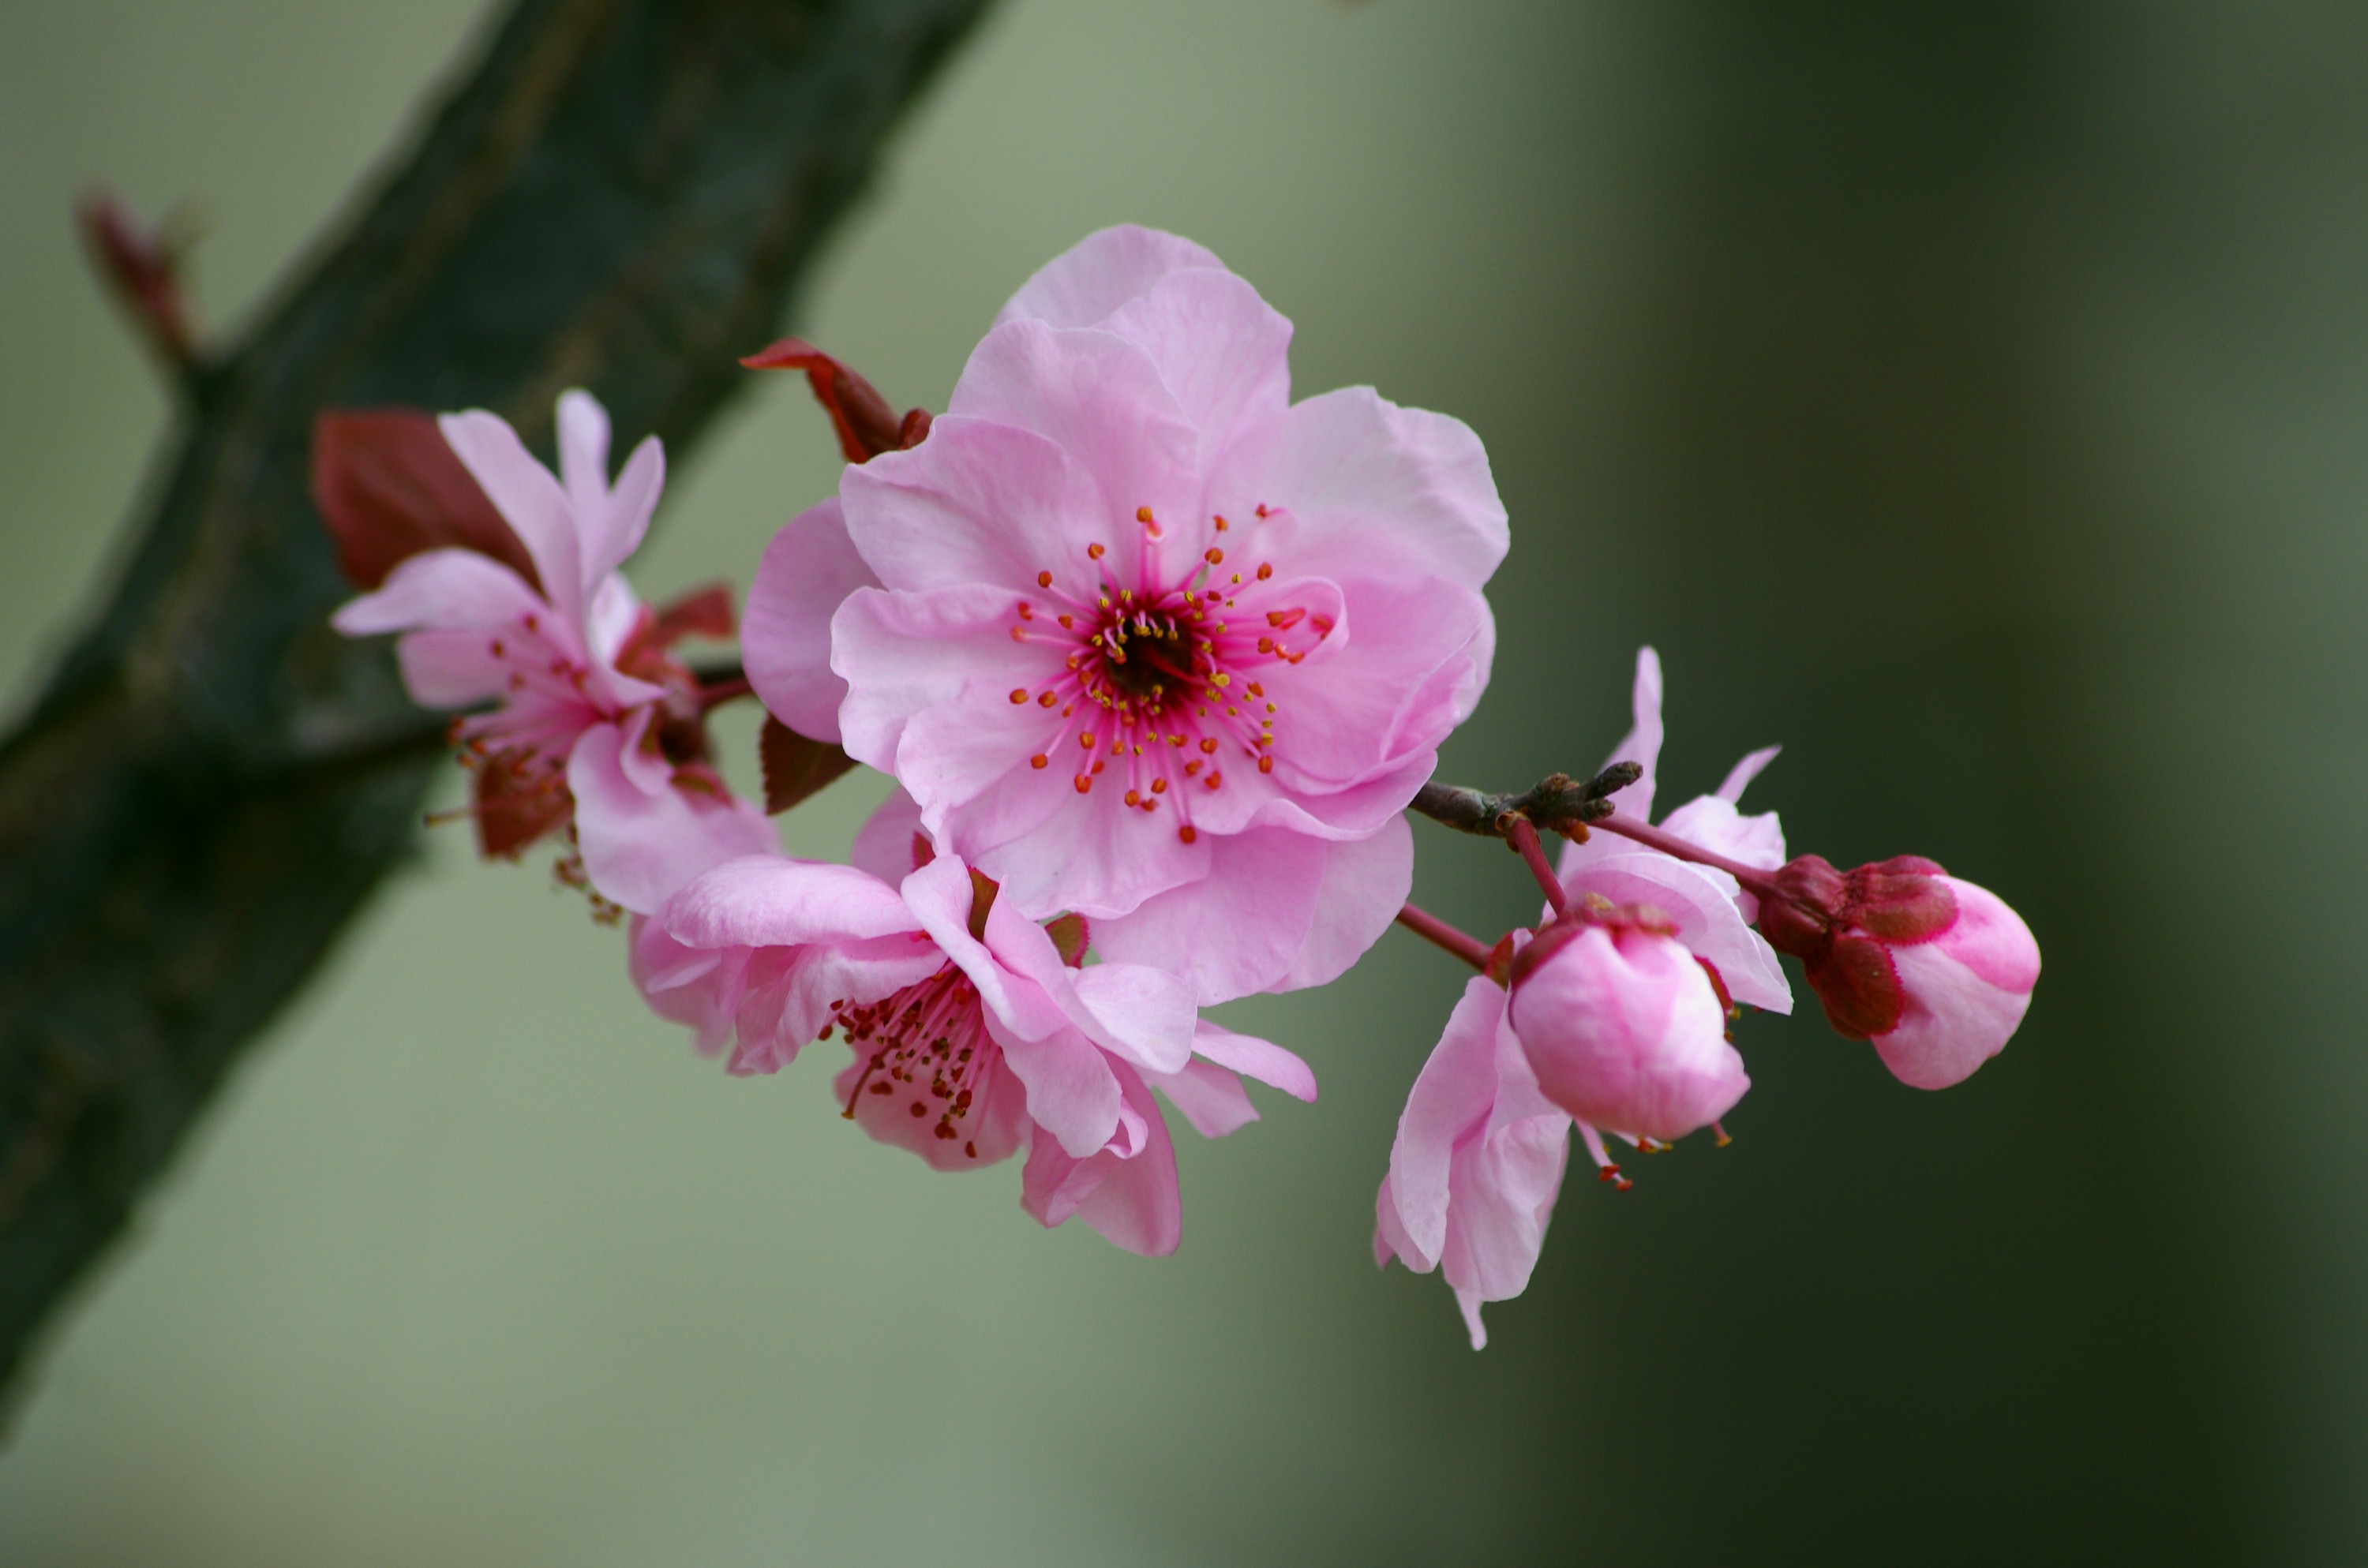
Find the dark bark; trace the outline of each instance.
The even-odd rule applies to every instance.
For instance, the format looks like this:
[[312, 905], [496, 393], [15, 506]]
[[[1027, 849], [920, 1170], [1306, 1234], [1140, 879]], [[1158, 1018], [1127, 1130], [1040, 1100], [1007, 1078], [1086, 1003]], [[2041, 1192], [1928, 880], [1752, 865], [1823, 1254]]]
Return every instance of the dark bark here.
[[324, 622], [347, 590], [306, 493], [308, 437], [315, 412], [333, 406], [492, 407], [547, 449], [555, 393], [580, 383], [606, 402], [622, 440], [654, 430], [679, 456], [748, 374], [734, 362], [777, 332], [790, 290], [825, 233], [862, 185], [882, 136], [985, 0], [519, 0], [409, 155], [249, 335], [191, 369], [192, 402], [126, 575], [20, 731], [0, 746], [0, 1387], [15, 1381], [36, 1332], [117, 1234], [245, 1046], [310, 974], [382, 876], [413, 846], [423, 790], [441, 759], [440, 724], [405, 701], [384, 646], [347, 643]]

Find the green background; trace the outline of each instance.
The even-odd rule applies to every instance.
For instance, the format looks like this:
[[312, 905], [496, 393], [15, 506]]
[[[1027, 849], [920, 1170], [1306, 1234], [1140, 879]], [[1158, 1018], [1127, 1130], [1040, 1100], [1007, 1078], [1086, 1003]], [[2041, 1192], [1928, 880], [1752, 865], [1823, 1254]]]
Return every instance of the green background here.
[[[1495, 1343], [1473, 1355], [1441, 1282], [1371, 1266], [1371, 1204], [1399, 1104], [1460, 983], [1452, 961], [1395, 933], [1340, 985], [1235, 1011], [1312, 1059], [1325, 1094], [1213, 1145], [1185, 1137], [1186, 1244], [1156, 1263], [1020, 1215], [1016, 1169], [940, 1178], [830, 1116], [827, 1049], [776, 1080], [729, 1082], [637, 1006], [619, 948], [540, 867], [480, 867], [445, 829], [248, 1062], [127, 1243], [63, 1321], [0, 1459], [0, 1561], [12, 1564], [1436, 1563], [1525, 1561], [2356, 1562], [2368, 1553], [2368, 1164], [2360, 1152], [2363, 682], [2368, 676], [2368, 11], [2347, 5], [1759, 6], [1686, 0], [1008, 0], [930, 96], [810, 286], [796, 322], [903, 402], [936, 406], [1004, 293], [1092, 226], [1134, 219], [1207, 242], [1294, 319], [1300, 389], [1364, 381], [1479, 429], [1515, 521], [1493, 690], [1448, 756], [1451, 777], [1502, 788], [1594, 763], [1621, 732], [1633, 648], [1655, 642], [1669, 669], [1666, 799], [1705, 790], [1748, 747], [1787, 744], [1751, 798], [1838, 862], [1920, 851], [2002, 892], [2037, 929], [2048, 964], [2027, 1025], [2005, 1055], [1954, 1092], [1910, 1092], [1815, 1019], [1750, 1018], [1740, 1032], [1757, 1082], [1724, 1152], [1699, 1139], [1639, 1167], [1633, 1193], [1572, 1181], [1527, 1296], [1489, 1310]], [[151, 213], [188, 196], [206, 215], [197, 287], [210, 322], [243, 320], [390, 144], [483, 18], [462, 0], [14, 0], [0, 15], [0, 676], [19, 704], [102, 584], [171, 413], [74, 253], [70, 199], [102, 175]], [[636, 579], [653, 594], [749, 571], [768, 530], [833, 483], [828, 435], [798, 385], [772, 382], [685, 463]], [[1420, 824], [1418, 895], [1460, 922], [1497, 929], [1534, 904], [1511, 858]], [[787, 822], [793, 849], [837, 853], [880, 786], [851, 779]]]

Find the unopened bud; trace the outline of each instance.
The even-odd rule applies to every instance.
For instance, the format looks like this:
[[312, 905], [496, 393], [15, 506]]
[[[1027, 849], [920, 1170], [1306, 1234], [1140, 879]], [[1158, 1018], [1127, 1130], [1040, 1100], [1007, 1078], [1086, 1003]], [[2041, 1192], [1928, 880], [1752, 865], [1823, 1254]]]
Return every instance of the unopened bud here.
[[1759, 926], [1772, 947], [1798, 958], [1833, 1027], [1847, 1038], [1870, 1040], [1894, 1074], [1915, 1087], [1940, 1088], [1963, 1081], [2007, 1043], [2027, 1008], [2041, 964], [2034, 937], [2013, 911], [1988, 891], [1949, 876], [1935, 861], [1907, 855], [1840, 873], [1820, 856], [1803, 856], [1785, 865], [1772, 877], [1781, 897], [1761, 900]]
[[1654, 911], [1628, 908], [1557, 923], [1523, 949], [1512, 964], [1508, 1018], [1546, 1096], [1585, 1124], [1672, 1142], [1725, 1116], [1750, 1085], [1740, 1057], [1725, 1037], [1725, 1013], [1710, 976]]

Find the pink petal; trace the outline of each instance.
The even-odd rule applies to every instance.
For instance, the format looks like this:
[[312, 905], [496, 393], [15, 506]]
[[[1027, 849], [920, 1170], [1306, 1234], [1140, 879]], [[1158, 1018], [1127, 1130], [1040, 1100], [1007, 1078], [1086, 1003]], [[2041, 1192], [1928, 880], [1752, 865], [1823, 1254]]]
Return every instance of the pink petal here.
[[420, 629], [460, 631], [514, 626], [535, 615], [552, 631], [551, 608], [515, 571], [476, 551], [455, 547], [428, 551], [410, 557], [392, 569], [378, 590], [348, 601], [332, 618], [332, 625], [347, 637]]
[[1715, 792], [1717, 797], [1731, 803], [1738, 802], [1745, 789], [1781, 752], [1782, 746], [1770, 745], [1748, 754], [1736, 764]]
[[1096, 920], [1095, 944], [1105, 959], [1164, 967], [1189, 981], [1204, 1006], [1281, 986], [1298, 955], [1307, 948], [1330, 864], [1329, 846], [1320, 839], [1281, 830], [1258, 830], [1207, 840], [1207, 875], [1146, 899], [1131, 912]]
[[720, 864], [700, 875], [665, 903], [655, 920], [671, 937], [694, 948], [780, 947], [860, 940], [922, 930], [897, 888], [853, 867], [791, 859], [775, 853], [747, 856]]
[[1903, 1082], [1918, 1088], [1940, 1089], [1962, 1082], [2007, 1044], [2027, 1011], [2041, 965], [2037, 947], [2027, 926], [2001, 900], [1976, 885], [1947, 878], [1958, 908], [1957, 921], [1937, 939], [1887, 949], [1907, 998], [1898, 1027], [1873, 1041], [1884, 1063]]
[[1222, 1138], [1260, 1118], [1235, 1074], [1209, 1062], [1192, 1061], [1178, 1073], [1144, 1073], [1145, 1079], [1161, 1091], [1202, 1137]]
[[1392, 404], [1367, 387], [1333, 391], [1297, 403], [1261, 440], [1245, 445], [1238, 457], [1212, 476], [1212, 492], [1247, 509], [1254, 503], [1286, 508], [1298, 519], [1308, 549], [1347, 548], [1378, 539], [1416, 554], [1425, 574], [1474, 591], [1486, 583], [1509, 548], [1508, 519], [1480, 441], [1467, 426], [1448, 415]]
[[525, 545], [553, 608], [570, 623], [581, 624], [585, 608], [580, 545], [565, 492], [556, 479], [530, 454], [507, 423], [491, 413], [475, 410], [443, 415], [438, 422], [449, 444]]
[[1196, 1027], [1193, 1048], [1197, 1054], [1235, 1073], [1253, 1077], [1304, 1102], [1313, 1103], [1317, 1097], [1317, 1084], [1310, 1067], [1296, 1055], [1262, 1039], [1237, 1034], [1202, 1019]]
[[1079, 1159], [1039, 1138], [1033, 1144], [1023, 1175], [1023, 1208], [1050, 1229], [1075, 1214], [1115, 1244], [1142, 1256], [1157, 1256], [1172, 1254], [1180, 1241], [1180, 1203], [1172, 1143], [1151, 1093], [1133, 1072], [1121, 1064], [1116, 1067], [1129, 1108], [1143, 1121], [1147, 1142], [1133, 1156], [1121, 1158], [1107, 1149]]
[[745, 803], [666, 786], [649, 793], [634, 784], [623, 763], [624, 733], [615, 723], [591, 725], [576, 742], [568, 760], [568, 783], [575, 801], [575, 824], [586, 869], [597, 891], [632, 913], [648, 914], [709, 868], [746, 854], [778, 853], [778, 840], [768, 819]]
[[1120, 1072], [1132, 1078], [1133, 1070], [1116, 1062], [1074, 1030], [1059, 1028], [1042, 1040], [1030, 1040], [1008, 1030], [994, 1011], [987, 1014], [989, 1032], [1003, 1051], [1006, 1062], [1027, 1087], [1028, 1114], [1074, 1159], [1083, 1160], [1103, 1149], [1118, 1131], [1123, 1101]]
[[[1634, 760], [1644, 767], [1640, 779], [1609, 796], [1618, 813], [1650, 824], [1658, 753], [1663, 740], [1661, 667], [1656, 651], [1648, 646], [1639, 649], [1632, 695], [1633, 727], [1606, 759], [1605, 765]], [[1610, 833], [1595, 833], [1586, 842], [1566, 842], [1560, 853], [1556, 868], [1565, 883], [1586, 863], [1611, 854], [1625, 852], [1627, 842]]]
[[1200, 456], [1203, 464], [1218, 458], [1246, 424], [1269, 425], [1284, 417], [1289, 403], [1288, 353], [1292, 324], [1264, 301], [1251, 285], [1227, 271], [1202, 268], [1170, 273], [1110, 314], [1099, 326], [1140, 347], [1153, 362], [1184, 414], [1201, 433]]
[[840, 740], [838, 712], [847, 694], [847, 682], [831, 668], [831, 619], [849, 594], [861, 587], [876, 587], [879, 580], [853, 546], [836, 497], [801, 513], [774, 535], [763, 552], [745, 606], [741, 639], [746, 674], [768, 710], [800, 735], [835, 743]]
[[916, 855], [915, 838], [923, 837], [918, 806], [900, 786], [893, 789], [890, 794], [858, 830], [850, 847], [849, 863], [893, 885], [898, 885], [921, 863]]
[[[1091, 1040], [1145, 1072], [1173, 1073], [1184, 1070], [1191, 1061], [1197, 1018], [1193, 991], [1186, 982], [1162, 969], [1123, 962], [1102, 962], [1079, 971], [1063, 971], [1074, 976], [1074, 993], [1090, 1015], [1090, 1021], [1080, 1026]], [[990, 915], [990, 943], [996, 940], [996, 920]]]
[[1011, 298], [996, 318], [997, 324], [1012, 320], [1040, 320], [1056, 327], [1094, 326], [1169, 274], [1189, 269], [1223, 269], [1223, 262], [1203, 247], [1179, 236], [1133, 225], [1121, 225], [1096, 232], [1040, 268]]
[[1564, 885], [1575, 901], [1593, 892], [1616, 904], [1647, 904], [1660, 909], [1678, 924], [1678, 939], [1694, 955], [1715, 964], [1734, 1000], [1777, 1013], [1789, 1014], [1793, 1006], [1789, 985], [1773, 949], [1747, 923], [1737, 906], [1732, 878], [1630, 845], [1629, 852], [1605, 855], [1564, 878]]
[[[1100, 495], [1105, 533], [1071, 537], [1072, 549], [1081, 553], [1093, 541], [1108, 546], [1107, 564], [1121, 584], [1134, 580], [1144, 529], [1134, 520], [1140, 507], [1178, 522], [1198, 516], [1203, 488], [1197, 468], [1199, 435], [1144, 351], [1119, 337], [1099, 330], [1061, 330], [1024, 319], [995, 326], [973, 352], [948, 403], [949, 416], [988, 420], [1044, 436], [1089, 475]], [[869, 547], [858, 517], [850, 515], [850, 526], [869, 559]], [[888, 582], [886, 562], [873, 560]]]
[[1037, 576], [1050, 571], [1056, 588], [1078, 597], [1099, 591], [1099, 574], [1085, 552], [1091, 542], [1116, 544], [1141, 532], [1129, 512], [1123, 537], [1091, 473], [1053, 440], [1028, 429], [951, 414], [934, 422], [928, 440], [907, 451], [887, 453], [845, 473], [840, 483], [848, 532], [885, 585], [910, 591], [978, 584], [1000, 585], [1015, 598], [1046, 599]]
[[1436, 1267], [1446, 1244], [1450, 1200], [1450, 1175], [1456, 1144], [1485, 1123], [1497, 1090], [1497, 1047], [1506, 1011], [1506, 991], [1484, 976], [1469, 980], [1436, 1046], [1415, 1082], [1400, 1119], [1390, 1158], [1388, 1183], [1406, 1244], [1397, 1248], [1401, 1260], [1419, 1273]]
[[[1006, 629], [1012, 611], [1011, 594], [993, 586], [974, 585], [909, 594], [859, 587], [847, 597], [832, 619], [832, 669], [851, 687], [839, 713], [841, 742], [851, 756], [900, 778], [927, 809], [932, 804], [932, 789], [911, 778], [897, 756], [905, 726], [918, 712], [960, 699], [974, 684], [986, 711], [1012, 687], [1031, 685], [1049, 655], [1011, 641]], [[926, 753], [911, 762], [928, 770], [931, 780], [967, 798], [983, 789], [985, 781], [930, 767]]]
[[561, 479], [577, 535], [582, 583], [587, 590], [616, 570], [642, 542], [664, 483], [664, 456], [655, 437], [645, 437], [632, 454], [612, 492], [607, 469], [611, 430], [605, 410], [588, 392], [572, 389], [560, 396], [557, 416]]
[[1485, 1333], [1478, 1328], [1478, 1301], [1511, 1299], [1524, 1290], [1538, 1258], [1565, 1172], [1570, 1120], [1558, 1114], [1526, 1118], [1495, 1129], [1457, 1151], [1452, 1179], [1455, 1196], [1441, 1264], [1445, 1278], [1466, 1304], [1467, 1324], [1474, 1329], [1474, 1348], [1485, 1346]]
[[1306, 941], [1275, 990], [1287, 991], [1328, 983], [1350, 968], [1387, 930], [1410, 893], [1414, 846], [1409, 824], [1402, 815], [1391, 818], [1369, 839], [1327, 843], [1323, 883]]
[[[900, 887], [905, 904], [948, 957], [959, 965], [977, 988], [988, 1015], [1006, 1030], [1030, 1040], [1075, 1031], [1072, 1020], [1035, 980], [1008, 969], [989, 948], [970, 934], [974, 886], [969, 869], [961, 859], [948, 854], [910, 873]], [[1042, 937], [1047, 949], [1052, 949], [1049, 937]], [[1019, 945], [1007, 939], [1007, 948]]]

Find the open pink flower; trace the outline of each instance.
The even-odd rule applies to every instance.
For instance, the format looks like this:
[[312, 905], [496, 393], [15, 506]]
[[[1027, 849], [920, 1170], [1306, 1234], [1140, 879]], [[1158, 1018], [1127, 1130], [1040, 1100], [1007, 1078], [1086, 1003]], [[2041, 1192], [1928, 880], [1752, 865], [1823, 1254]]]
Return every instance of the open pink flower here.
[[[1166, 971], [1119, 962], [1072, 968], [1054, 933], [1080, 958], [1084, 933], [1075, 921], [1039, 926], [954, 856], [931, 858], [894, 884], [866, 869], [760, 856], [733, 860], [698, 878], [633, 931], [634, 977], [657, 1012], [691, 1026], [709, 1051], [734, 1040], [733, 1073], [769, 1073], [791, 1062], [808, 1040], [844, 1034], [855, 1055], [835, 1085], [847, 1114], [876, 1139], [911, 1150], [939, 1170], [986, 1166], [1027, 1147], [1022, 1207], [1047, 1228], [1076, 1215], [1121, 1247], [1153, 1256], [1174, 1251], [1180, 1237], [1180, 1207], [1172, 1145], [1151, 1088], [1157, 1086], [1204, 1136], [1222, 1136], [1258, 1118], [1235, 1074], [1245, 1072], [1307, 1101], [1315, 1097], [1314, 1076], [1291, 1052], [1198, 1019], [1190, 987]], [[869, 850], [894, 849], [871, 834]]]
[[[1648, 906], [1668, 916], [1678, 940], [1712, 968], [1731, 999], [1781, 1014], [1791, 1012], [1792, 994], [1774, 949], [1754, 926], [1758, 902], [1726, 872], [1684, 861], [1605, 831], [1563, 846], [1556, 870], [1572, 905], [1582, 906], [1591, 898], [1617, 906]], [[1776, 812], [1744, 816], [1736, 805], [1745, 788], [1779, 752], [1772, 746], [1750, 753], [1736, 764], [1714, 794], [1696, 798], [1669, 814], [1660, 825], [1701, 846], [1748, 866], [1774, 869], [1784, 863], [1784, 841]], [[1639, 650], [1633, 695], [1633, 727], [1606, 762], [1634, 761], [1644, 769], [1638, 779], [1609, 797], [1621, 815], [1650, 823], [1657, 758], [1663, 737], [1661, 666], [1653, 648]]]
[[1443, 1267], [1476, 1350], [1486, 1345], [1481, 1303], [1517, 1297], [1527, 1286], [1564, 1176], [1571, 1119], [1545, 1097], [1508, 1021], [1507, 991], [1494, 980], [1473, 978], [1408, 1096], [1376, 1202], [1375, 1257], [1384, 1267], [1393, 1256], [1418, 1274]]
[[1577, 1119], [1597, 1127], [1669, 1142], [1713, 1123], [1731, 1109], [1750, 1085], [1741, 1058], [1725, 1038], [1725, 1009], [1704, 967], [1680, 941], [1659, 911], [1633, 909], [1575, 916], [1550, 926], [1514, 957], [1508, 1017], [1546, 1097]]
[[2017, 914], [1988, 890], [1947, 875], [1936, 862], [1907, 855], [1840, 873], [1821, 857], [1803, 856], [1785, 865], [1774, 879], [1787, 898], [1769, 901], [1760, 926], [1781, 949], [1800, 958], [1834, 1028], [1848, 1038], [1870, 1040], [1893, 1074], [1912, 1086], [1935, 1090], [1960, 1083], [2004, 1047], [2025, 1014], [2041, 968], [2035, 938]]
[[[333, 623], [347, 635], [403, 632], [396, 648], [407, 690], [421, 705], [457, 710], [492, 705], [455, 722], [454, 732], [477, 770], [475, 812], [487, 853], [511, 854], [571, 821], [593, 889], [627, 909], [647, 912], [707, 866], [776, 845], [764, 815], [732, 797], [708, 761], [695, 679], [666, 650], [684, 635], [729, 636], [729, 598], [711, 590], [658, 615], [642, 606], [617, 569], [641, 541], [663, 486], [663, 455], [655, 437], [642, 442], [610, 485], [608, 416], [586, 392], [568, 392], [558, 402], [561, 474], [554, 476], [531, 456], [505, 420], [480, 410], [443, 416], [440, 434], [499, 516], [444, 534], [465, 541], [404, 553], [387, 569], [382, 539], [373, 565], [384, 580], [338, 611]], [[386, 415], [346, 415], [342, 425], [324, 418], [315, 485], [351, 562], [361, 522], [338, 481], [352, 474], [361, 454], [387, 452]], [[433, 476], [433, 457], [404, 438], [433, 483], [465, 506], [469, 498], [450, 480]]]
[[[1351, 389], [1290, 403], [1287, 322], [1205, 250], [1173, 235], [1124, 227], [1094, 234], [1032, 278], [1004, 309], [923, 442], [845, 471], [838, 500], [794, 521], [754, 589], [747, 639], [751, 679], [778, 717], [845, 748], [905, 784], [935, 840], [992, 877], [1021, 915], [1085, 914], [1106, 957], [1164, 966], [1190, 977], [1201, 1001], [1319, 983], [1343, 971], [1383, 930], [1409, 889], [1412, 840], [1400, 812], [1432, 770], [1438, 744], [1473, 709], [1486, 681], [1495, 632], [1482, 588], [1507, 550], [1507, 520], [1479, 441], [1460, 423]], [[843, 594], [825, 637], [823, 608]]]

